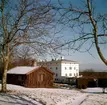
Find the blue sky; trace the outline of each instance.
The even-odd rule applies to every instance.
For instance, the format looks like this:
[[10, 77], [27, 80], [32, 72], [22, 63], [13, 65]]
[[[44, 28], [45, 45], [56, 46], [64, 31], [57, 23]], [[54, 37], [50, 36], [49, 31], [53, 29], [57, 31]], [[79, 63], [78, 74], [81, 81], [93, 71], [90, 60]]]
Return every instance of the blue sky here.
[[[96, 51], [95, 47], [93, 47], [90, 51], [90, 53], [92, 54], [91, 56], [88, 52], [84, 53], [76, 52], [69, 51], [71, 50], [67, 51], [67, 50], [63, 52], [62, 53], [65, 59], [69, 59], [77, 61], [81, 64], [85, 64], [88, 66], [84, 66], [81, 68], [95, 68], [99, 69], [97, 68], [104, 70], [102, 69], [107, 69], [107, 68], [100, 59]], [[107, 0], [91, 0], [94, 1], [93, 5], [95, 5], [95, 10], [96, 8], [97, 13], [103, 13], [101, 14], [106, 13], [107, 13]], [[84, 3], [81, 1], [87, 1], [85, 0], [60, 0], [66, 8], [67, 6], [68, 8], [69, 1], [72, 1], [73, 6], [77, 6], [78, 8], [78, 6], [83, 9], [84, 7]], [[71, 35], [76, 34], [74, 35], [78, 34], [69, 29], [65, 26], [65, 30], [64, 28], [62, 32], [61, 30], [61, 33], [57, 33], [60, 35], [58, 36], [64, 36], [63, 39], [70, 40], [71, 37], [72, 39]], [[106, 58], [107, 58], [107, 53], [106, 55], [107, 51], [107, 46], [103, 47], [102, 46], [102, 50]], [[51, 0], [53, 4], [54, 2], [55, 6], [59, 4], [58, 3], [57, 1], [59, 0]], [[87, 43], [86, 46], [84, 46], [86, 49], [89, 43]], [[89, 27], [87, 27], [86, 30], [89, 30]], [[12, 2], [14, 3], [13, 0]], [[95, 63], [95, 67], [94, 65]]]
[[[80, 64], [86, 64], [87, 66], [83, 68], [90, 68], [99, 69], [103, 69], [101, 70], [107, 69], [107, 65], [106, 67], [104, 63], [103, 65], [103, 63], [100, 59], [98, 55], [95, 47], [93, 47], [90, 51], [91, 54], [87, 53], [89, 52], [84, 53], [76, 52], [68, 51], [70, 52], [64, 51], [63, 54], [65, 55], [63, 55], [65, 59], [69, 59], [78, 61]], [[107, 0], [91, 0], [94, 1], [93, 4], [95, 7], [95, 9], [97, 13], [106, 14], [107, 12]], [[62, 4], [63, 2], [63, 6], [68, 7], [69, 1], [72, 1], [73, 6], [79, 7], [78, 6], [83, 9], [84, 3], [80, 1], [85, 1], [83, 0], [60, 0], [61, 2]], [[63, 31], [60, 33], [58, 33], [66, 38], [64, 39], [68, 39], [72, 38], [71, 35], [71, 34], [75, 34], [77, 33], [73, 32], [69, 29], [65, 28], [64, 31]], [[103, 46], [102, 49], [104, 55], [107, 59], [107, 53], [106, 55], [107, 51], [107, 46]], [[57, 0], [52, 0], [52, 3], [53, 1], [55, 5], [58, 5]], [[87, 47], [89, 43], [87, 44], [85, 44], [87, 45], [83, 47]], [[88, 26], [87, 29], [85, 30], [89, 30], [88, 28], [89, 28]], [[94, 65], [95, 63], [95, 67]]]

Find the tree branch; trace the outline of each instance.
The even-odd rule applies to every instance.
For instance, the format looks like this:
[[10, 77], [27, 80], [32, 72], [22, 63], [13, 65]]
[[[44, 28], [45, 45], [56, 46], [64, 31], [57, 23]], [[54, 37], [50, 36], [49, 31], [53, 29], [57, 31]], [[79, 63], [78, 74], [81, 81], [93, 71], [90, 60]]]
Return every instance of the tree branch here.
[[102, 61], [107, 65], [107, 61], [104, 56], [100, 49], [99, 45], [98, 44], [98, 30], [97, 25], [95, 21], [92, 16], [92, 12], [91, 7], [90, 0], [87, 0], [88, 9], [89, 13], [89, 17], [93, 27], [93, 33], [96, 47], [98, 53]]

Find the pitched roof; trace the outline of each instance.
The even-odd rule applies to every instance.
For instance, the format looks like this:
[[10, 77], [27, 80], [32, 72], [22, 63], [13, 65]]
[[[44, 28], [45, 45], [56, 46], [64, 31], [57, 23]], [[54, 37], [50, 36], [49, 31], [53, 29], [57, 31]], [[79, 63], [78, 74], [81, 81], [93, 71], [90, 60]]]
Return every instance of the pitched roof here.
[[[58, 59], [58, 60], [46, 61], [42, 61], [42, 62], [43, 63], [47, 63], [56, 62], [68, 62], [77, 63], [78, 65], [78, 62], [76, 61], [64, 59]], [[42, 63], [41, 62], [39, 62], [37, 63]]]
[[26, 73], [30, 72], [35, 69], [39, 68], [39, 66], [32, 67], [26, 66], [20, 66], [13, 68], [8, 71], [7, 74], [28, 74]]
[[78, 61], [69, 60], [65, 59], [61, 59], [60, 61], [71, 62], [76, 62]]

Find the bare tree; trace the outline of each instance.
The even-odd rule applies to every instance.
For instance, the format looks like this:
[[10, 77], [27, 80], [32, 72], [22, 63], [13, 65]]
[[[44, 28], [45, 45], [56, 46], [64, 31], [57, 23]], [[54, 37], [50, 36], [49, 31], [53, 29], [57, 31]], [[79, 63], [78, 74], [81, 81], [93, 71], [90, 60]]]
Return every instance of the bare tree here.
[[10, 62], [9, 63], [9, 67], [8, 68], [10, 69], [17, 66], [33, 66], [34, 64], [35, 61], [36, 63], [36, 57], [34, 60], [34, 57], [31, 57], [35, 55], [35, 53], [31, 54], [30, 53], [30, 49], [28, 45], [24, 46], [26, 45], [22, 46], [24, 45], [21, 45], [20, 48], [15, 48], [12, 54], [11, 55]]
[[80, 0], [78, 4], [73, 5], [72, 0], [70, 1], [68, 5], [64, 5], [61, 0], [58, 0], [59, 6], [53, 6], [53, 9], [57, 10], [58, 14], [58, 18], [59, 16], [60, 18], [58, 21], [60, 24], [65, 26], [70, 27], [71, 31], [75, 31], [76, 33], [75, 35], [71, 35], [72, 38], [68, 41], [60, 46], [57, 47], [57, 48], [66, 46], [67, 44], [68, 46], [68, 48], [74, 50], [81, 51], [81, 48], [85, 46], [83, 45], [90, 45], [84, 50], [87, 51], [90, 53], [90, 49], [94, 46], [95, 46], [98, 54], [100, 58], [103, 62], [106, 66], [107, 65], [107, 61], [106, 57], [103, 52], [102, 47], [103, 46], [107, 45], [107, 14], [103, 13], [98, 13], [95, 8], [94, 5], [95, 5], [97, 1], [91, 0], [81, 0], [82, 3], [79, 6]]
[[[54, 39], [51, 38], [53, 38], [52, 35], [49, 35], [49, 28], [52, 28], [53, 26], [52, 22], [54, 21], [52, 19], [53, 15], [50, 6], [50, 1], [36, 0], [0, 0], [0, 53], [1, 59], [3, 63], [4, 71], [3, 69], [2, 82], [2, 91], [5, 92], [6, 92], [7, 88], [6, 86], [7, 72], [10, 58], [15, 49], [21, 48], [21, 45], [28, 45], [33, 48], [36, 49], [31, 53], [36, 53], [40, 51], [42, 51], [41, 52], [50, 48], [54, 47]], [[38, 46], [39, 51], [35, 48]]]

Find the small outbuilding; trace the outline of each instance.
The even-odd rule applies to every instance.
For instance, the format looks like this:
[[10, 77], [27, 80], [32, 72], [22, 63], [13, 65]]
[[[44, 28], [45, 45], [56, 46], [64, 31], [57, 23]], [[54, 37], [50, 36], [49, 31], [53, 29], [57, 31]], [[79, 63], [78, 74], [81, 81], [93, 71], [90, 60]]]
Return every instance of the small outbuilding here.
[[20, 85], [25, 87], [34, 88], [49, 88], [53, 86], [54, 78], [54, 73], [52, 71], [45, 67], [41, 67], [39, 66], [33, 67], [19, 66], [20, 67], [16, 67], [12, 69], [7, 72], [7, 83], [10, 84]]
[[98, 79], [91, 77], [80, 77], [82, 78], [77, 78], [76, 81], [76, 87], [80, 89], [84, 89], [88, 87], [97, 87], [97, 81], [96, 80]]
[[83, 76], [76, 79], [76, 86], [77, 88], [81, 88], [94, 87], [107, 87], [107, 72], [80, 72], [79, 74]]

